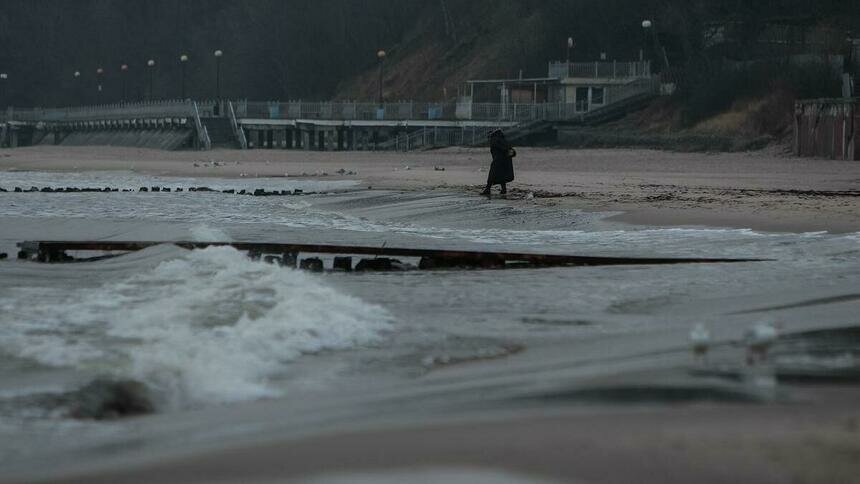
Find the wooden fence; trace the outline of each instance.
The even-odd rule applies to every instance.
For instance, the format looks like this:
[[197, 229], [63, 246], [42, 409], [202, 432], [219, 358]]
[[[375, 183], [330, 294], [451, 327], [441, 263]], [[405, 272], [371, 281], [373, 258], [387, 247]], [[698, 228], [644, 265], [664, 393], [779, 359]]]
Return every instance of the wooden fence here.
[[851, 99], [827, 99], [800, 101], [796, 103], [795, 116], [795, 155], [800, 156], [826, 158], [840, 160], [860, 160], [860, 98]]

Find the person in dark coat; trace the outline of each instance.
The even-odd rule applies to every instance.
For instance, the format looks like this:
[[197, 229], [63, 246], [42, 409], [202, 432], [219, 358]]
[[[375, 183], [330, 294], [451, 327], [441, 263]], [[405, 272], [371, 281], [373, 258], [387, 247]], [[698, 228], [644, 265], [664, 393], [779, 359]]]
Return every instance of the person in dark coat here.
[[516, 155], [516, 151], [507, 140], [503, 132], [497, 129], [493, 131], [489, 134], [492, 162], [489, 173], [486, 187], [482, 194], [483, 195], [489, 196], [492, 185], [501, 185], [501, 194], [507, 194], [506, 184], [514, 180], [514, 172], [512, 160]]

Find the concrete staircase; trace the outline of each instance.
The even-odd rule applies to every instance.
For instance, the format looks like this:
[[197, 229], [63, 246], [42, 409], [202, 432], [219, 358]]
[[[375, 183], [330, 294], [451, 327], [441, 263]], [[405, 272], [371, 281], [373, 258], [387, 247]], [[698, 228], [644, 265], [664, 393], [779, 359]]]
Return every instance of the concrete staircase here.
[[208, 132], [211, 141], [212, 147], [223, 148], [238, 148], [239, 144], [235, 137], [231, 123], [229, 118], [225, 117], [207, 117], [200, 119]]
[[[504, 132], [509, 142], [528, 145], [546, 141], [550, 139], [555, 139], [555, 132], [562, 126], [597, 126], [620, 119], [631, 113], [645, 108], [653, 101], [656, 95], [649, 93], [644, 93], [584, 114], [580, 117], [568, 121], [554, 122], [539, 120], [521, 124]], [[477, 143], [476, 146], [485, 146], [489, 143], [484, 139], [481, 143]]]
[[647, 107], [657, 96], [651, 93], [643, 93], [609, 105], [603, 108], [592, 111], [583, 115], [580, 120], [575, 120], [568, 124], [577, 124], [585, 126], [596, 126], [620, 119], [629, 114]]
[[[517, 144], [531, 144], [537, 139], [542, 139], [551, 134], [554, 130], [554, 123], [541, 120], [520, 124], [513, 128], [504, 131], [507, 139], [510, 143]], [[484, 140], [475, 146], [489, 146], [488, 140]]]
[[59, 140], [52, 136], [47, 136], [33, 144], [51, 144], [65, 146], [119, 146], [155, 149], [171, 151], [175, 150], [186, 149], [192, 145], [194, 132], [188, 129], [164, 129], [162, 130], [99, 130], [70, 132]]

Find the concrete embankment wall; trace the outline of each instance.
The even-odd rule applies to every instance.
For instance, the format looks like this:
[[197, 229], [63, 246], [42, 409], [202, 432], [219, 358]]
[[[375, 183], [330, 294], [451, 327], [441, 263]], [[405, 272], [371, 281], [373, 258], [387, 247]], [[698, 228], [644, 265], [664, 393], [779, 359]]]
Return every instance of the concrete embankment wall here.
[[730, 136], [711, 134], [683, 133], [669, 134], [641, 132], [630, 129], [626, 130], [610, 127], [600, 127], [558, 126], [558, 145], [564, 147], [583, 148], [639, 148], [685, 152], [737, 152], [757, 150], [764, 148], [774, 141], [773, 137], [768, 136], [750, 137]]
[[166, 150], [175, 150], [190, 146], [193, 133], [192, 129], [171, 129], [153, 130], [107, 130], [77, 131], [66, 133], [47, 134], [39, 144], [48, 145], [73, 146], [116, 146], [135, 147]]
[[828, 99], [824, 100], [802, 101], [797, 103], [795, 113], [795, 154], [799, 156], [827, 158], [841, 160], [860, 160], [860, 99]]

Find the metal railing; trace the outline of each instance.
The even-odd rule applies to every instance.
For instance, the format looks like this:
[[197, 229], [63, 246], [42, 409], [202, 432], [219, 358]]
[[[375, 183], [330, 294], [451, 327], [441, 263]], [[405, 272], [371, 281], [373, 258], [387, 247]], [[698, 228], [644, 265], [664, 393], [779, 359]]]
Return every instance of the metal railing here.
[[234, 108], [232, 101], [227, 101], [227, 108], [231, 126], [233, 133], [237, 140], [241, 149], [247, 149], [248, 145], [246, 137], [243, 129], [239, 125]]
[[605, 87], [603, 102], [599, 104], [550, 102], [544, 103], [418, 103], [408, 102], [386, 103], [382, 107], [374, 103], [333, 102], [329, 103], [313, 102], [241, 102], [238, 117], [245, 119], [276, 119], [346, 121], [374, 120], [379, 121], [431, 121], [435, 120], [464, 121], [484, 121], [527, 122], [539, 120], [556, 121], [575, 119], [590, 111], [600, 109], [633, 96], [659, 92], [659, 82], [649, 77], [622, 84]]
[[549, 62], [548, 77], [560, 79], [571, 78], [590, 78], [623, 79], [646, 78], [651, 76], [651, 61], [620, 62], [614, 61], [609, 62], [605, 61], [580, 63], [558, 62]]
[[413, 132], [400, 134], [389, 140], [376, 146], [378, 150], [412, 151], [416, 150], [460, 146], [474, 146], [485, 142], [487, 133], [495, 127], [482, 127], [470, 126], [449, 128], [445, 127], [426, 127]]
[[296, 119], [319, 120], [356, 120], [401, 121], [421, 119], [426, 120], [436, 120], [455, 119], [457, 103], [395, 102], [381, 104], [368, 102], [316, 102], [290, 101], [288, 102], [245, 102], [239, 103], [237, 113], [240, 118], [263, 119]]
[[198, 106], [196, 102], [192, 102], [193, 112], [193, 117], [198, 138], [200, 144], [200, 148], [207, 151], [211, 149], [211, 140], [209, 136], [207, 128], [202, 123]]
[[[523, 123], [541, 120], [548, 121], [575, 120], [590, 112], [603, 109], [634, 96], [659, 93], [660, 81], [652, 76], [603, 87], [602, 103], [586, 103], [581, 100], [576, 103], [548, 102], [544, 103], [483, 103], [461, 102], [430, 103], [424, 102], [394, 102], [385, 104], [353, 102], [250, 102], [242, 100], [235, 103], [226, 102], [238, 138], [240, 132], [238, 119], [269, 119], [351, 121], [367, 120], [378, 121], [469, 121]], [[1, 121], [45, 122], [110, 121], [108, 120], [187, 118], [205, 116], [215, 106], [210, 100], [198, 104], [190, 100], [181, 100], [64, 108], [9, 109], [0, 113]]]
[[39, 122], [65, 122], [100, 121], [151, 118], [186, 118], [194, 115], [194, 101], [184, 100], [182, 101], [168, 101], [133, 103], [123, 103], [104, 105], [61, 108], [10, 108], [2, 112], [2, 121]]

